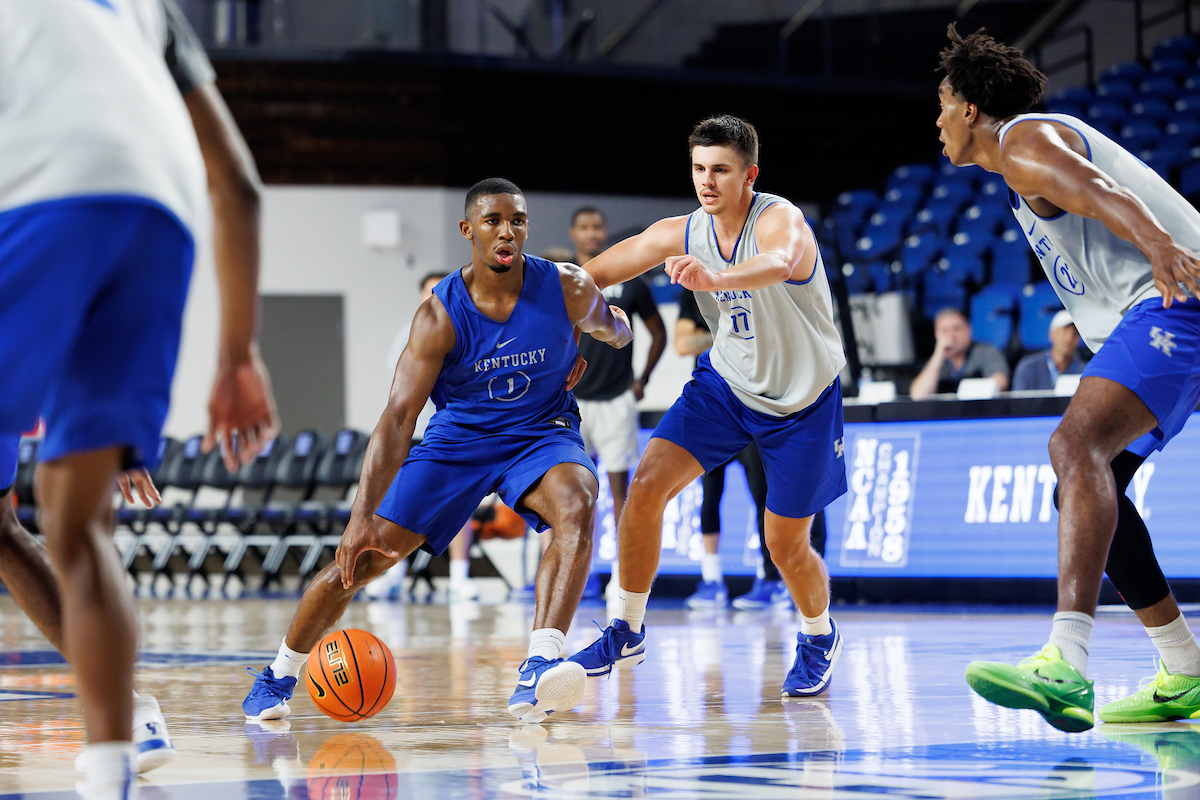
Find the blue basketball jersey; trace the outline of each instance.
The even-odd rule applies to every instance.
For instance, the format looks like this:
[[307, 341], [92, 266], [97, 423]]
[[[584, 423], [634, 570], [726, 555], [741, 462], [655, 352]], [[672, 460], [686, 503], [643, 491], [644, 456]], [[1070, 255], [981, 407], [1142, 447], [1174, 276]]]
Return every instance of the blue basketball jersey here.
[[497, 321], [480, 312], [469, 295], [460, 269], [441, 281], [433, 291], [450, 316], [456, 335], [455, 347], [448, 356], [431, 395], [437, 410], [426, 431], [427, 440], [446, 425], [465, 427], [485, 433], [501, 432], [525, 425], [547, 422], [567, 411], [578, 413], [574, 398], [564, 387], [577, 355], [573, 325], [567, 313], [558, 267], [555, 263], [526, 254], [524, 281], [520, 295], [507, 321]]

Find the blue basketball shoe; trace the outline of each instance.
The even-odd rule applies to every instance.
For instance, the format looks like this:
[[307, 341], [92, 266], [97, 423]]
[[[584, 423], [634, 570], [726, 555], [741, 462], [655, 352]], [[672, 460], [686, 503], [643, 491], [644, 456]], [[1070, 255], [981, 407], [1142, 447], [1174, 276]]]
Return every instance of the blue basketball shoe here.
[[798, 634], [796, 659], [784, 682], [781, 693], [781, 697], [802, 697], [820, 694], [827, 689], [832, 671], [840, 655], [843, 640], [835, 623], [831, 619], [832, 632], [821, 636]]
[[247, 719], [251, 721], [273, 720], [285, 718], [291, 711], [287, 701], [292, 698], [298, 679], [294, 677], [276, 678], [268, 665], [261, 673], [247, 667], [247, 672], [256, 676], [256, 680], [249, 694], [243, 702], [242, 707]]
[[579, 664], [560, 658], [548, 660], [540, 656], [532, 656], [521, 664], [517, 687], [509, 701], [508, 711], [519, 720], [532, 723], [542, 722], [551, 712], [569, 710], [581, 702], [586, 686], [587, 674]]
[[595, 677], [609, 674], [615, 666], [633, 666], [642, 662], [645, 658], [645, 626], [640, 633], [633, 633], [626, 621], [615, 618], [597, 640], [587, 647], [570, 657], [569, 661], [577, 663], [583, 667], [588, 677]]
[[778, 585], [783, 582], [770, 581], [763, 578], [756, 578], [750, 590], [745, 594], [736, 598], [732, 602], [733, 607], [742, 610], [756, 610], [769, 608], [772, 604], [772, 600]]
[[699, 586], [694, 594], [687, 598], [685, 602], [688, 608], [696, 610], [703, 609], [725, 609], [728, 604], [728, 594], [724, 583], [720, 581], [703, 581]]
[[774, 583], [775, 587], [771, 596], [771, 606], [784, 608], [795, 609], [795, 603], [785, 582], [781, 580]]

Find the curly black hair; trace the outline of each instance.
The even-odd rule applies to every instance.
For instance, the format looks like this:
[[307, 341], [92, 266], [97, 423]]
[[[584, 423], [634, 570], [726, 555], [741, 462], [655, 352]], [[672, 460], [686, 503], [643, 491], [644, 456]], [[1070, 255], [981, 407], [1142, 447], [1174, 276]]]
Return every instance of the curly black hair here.
[[951, 88], [968, 102], [976, 105], [982, 113], [997, 119], [1002, 119], [1026, 112], [1040, 100], [1047, 78], [1024, 57], [1023, 51], [997, 42], [982, 29], [965, 37], [958, 33], [955, 23], [951, 23], [946, 31], [951, 44], [940, 53], [940, 67], [947, 75]]

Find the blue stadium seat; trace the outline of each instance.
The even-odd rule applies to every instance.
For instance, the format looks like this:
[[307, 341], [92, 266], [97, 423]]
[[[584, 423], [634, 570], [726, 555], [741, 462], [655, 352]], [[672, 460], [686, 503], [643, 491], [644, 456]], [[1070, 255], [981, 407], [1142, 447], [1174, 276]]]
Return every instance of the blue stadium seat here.
[[1064, 114], [1080, 118], [1086, 117], [1088, 103], [1083, 101], [1076, 101], [1057, 99], [1046, 100], [1045, 106], [1047, 113], [1053, 113]]
[[1014, 284], [1023, 286], [1029, 282], [1031, 256], [1032, 252], [1023, 234], [1017, 230], [1009, 230], [992, 247], [992, 263], [991, 278], [994, 283]]
[[882, 204], [869, 217], [862, 231], [863, 235], [871, 235], [873, 229], [885, 226], [890, 227], [903, 227], [915, 212], [915, 208], [906, 204]]
[[1153, 61], [1151, 65], [1151, 74], [1155, 76], [1169, 77], [1177, 81], [1182, 79], [1189, 75], [1192, 71], [1192, 66], [1189, 60], [1180, 58], [1167, 58]]
[[1173, 101], [1175, 95], [1179, 93], [1179, 86], [1174, 76], [1166, 75], [1154, 75], [1141, 82], [1138, 90], [1144, 95], [1165, 98], [1169, 101]]
[[867, 189], [842, 192], [836, 199], [835, 210], [855, 214], [861, 217], [878, 203], [879, 197], [875, 191]]
[[1136, 61], [1115, 63], [1103, 72], [1102, 84], [1115, 79], [1119, 80], [1132, 81], [1142, 77], [1146, 74], [1147, 70], [1142, 64]]
[[946, 202], [951, 201], [957, 201], [961, 204], [973, 198], [975, 194], [974, 184], [963, 181], [956, 181], [947, 183], [942, 183], [934, 187], [931, 193], [932, 201]]
[[1181, 150], [1190, 151], [1196, 142], [1196, 138], [1194, 135], [1182, 134], [1167, 134], [1158, 139], [1157, 148], [1171, 150]]
[[874, 261], [889, 255], [900, 248], [903, 227], [898, 223], [890, 223], [885, 225], [870, 226], [863, 236], [858, 239], [855, 245], [855, 258], [859, 261]]
[[1123, 122], [1129, 117], [1129, 111], [1125, 103], [1105, 100], [1093, 104], [1089, 109], [1087, 118], [1090, 123], [1102, 123]]
[[991, 284], [983, 288], [971, 299], [970, 318], [973, 339], [991, 344], [1002, 351], [1007, 350], [1012, 339], [1018, 298], [1022, 291], [1020, 286], [1009, 284]]
[[842, 275], [845, 282], [848, 294], [861, 294], [871, 292], [870, 277], [867, 270], [863, 267], [847, 262], [841, 269]]
[[1050, 96], [1049, 101], [1061, 101], [1085, 103], [1090, 103], [1094, 98], [1093, 92], [1087, 86], [1076, 86], [1059, 90]]
[[1193, 116], [1200, 112], [1200, 92], [1192, 91], [1176, 98], [1174, 105], [1174, 111], [1181, 113], [1185, 113]]
[[[944, 251], [946, 258], [963, 257], [979, 258], [989, 250], [994, 239], [994, 235], [978, 236], [973, 236], [969, 233], [960, 231], [953, 236], [950, 242], [945, 247]], [[978, 276], [977, 283], [983, 283], [983, 275], [982, 270]]]
[[1181, 169], [1179, 185], [1180, 193], [1193, 202], [1200, 199], [1200, 162], [1195, 162], [1185, 166]]
[[866, 265], [866, 270], [872, 291], [876, 293], [888, 292], [896, 288], [894, 284], [894, 272], [891, 263], [879, 261]]
[[1097, 84], [1096, 95], [1103, 101], [1109, 101], [1118, 100], [1127, 101], [1132, 99], [1136, 93], [1135, 86], [1131, 80], [1113, 78], [1109, 78]]
[[947, 201], [932, 201], [923, 209], [919, 211], [909, 230], [913, 234], [920, 234], [928, 232], [935, 232], [942, 236], [946, 236], [963, 203], [957, 200], [949, 200]]
[[1154, 47], [1152, 54], [1153, 60], [1166, 60], [1170, 59], [1191, 60], [1195, 58], [1197, 50], [1197, 43], [1195, 37], [1188, 35], [1183, 35], [1169, 38], [1161, 41]]
[[956, 236], [960, 234], [969, 237], [971, 241], [990, 242], [995, 239], [1000, 226], [999, 219], [989, 216], [973, 219], [960, 218], [956, 230]]
[[1142, 121], [1134, 121], [1122, 128], [1118, 141], [1125, 149], [1135, 153], [1155, 146], [1162, 137], [1162, 132], [1157, 125]]
[[1200, 121], [1194, 118], [1182, 117], [1177, 117], [1169, 121], [1165, 128], [1165, 132], [1167, 136], [1178, 137], [1185, 139], [1192, 144], [1200, 142]]
[[924, 187], [933, 181], [934, 173], [934, 166], [927, 164], [909, 164], [897, 168], [887, 179], [887, 189], [905, 186], [917, 186]]
[[973, 254], [966, 250], [953, 250], [953, 245], [949, 245], [944, 250], [945, 255], [936, 263], [937, 271], [955, 276], [963, 283], [970, 282], [976, 285], [982, 285], [985, 281], [986, 268], [981, 257]]
[[989, 197], [966, 208], [962, 213], [962, 220], [969, 222], [984, 220], [989, 220], [995, 223], [999, 223], [1011, 216], [1007, 199], [998, 199], [994, 197]]
[[935, 233], [929, 233], [922, 235], [911, 235], [905, 239], [900, 256], [903, 272], [909, 276], [918, 274], [926, 270], [934, 259], [941, 253], [943, 242], [942, 238]]
[[1140, 121], [1153, 120], [1157, 125], [1173, 115], [1172, 105], [1167, 101], [1157, 97], [1146, 97], [1135, 101], [1130, 108], [1135, 120]]
[[1049, 323], [1054, 314], [1062, 308], [1062, 304], [1049, 281], [1040, 281], [1024, 288], [1019, 302], [1020, 318], [1018, 329], [1018, 339], [1023, 350], [1041, 350], [1049, 347]]
[[889, 204], [893, 203], [908, 202], [915, 204], [919, 204], [925, 193], [923, 187], [915, 185], [903, 185], [887, 190], [883, 197], [883, 202]]
[[986, 199], [995, 199], [999, 202], [1008, 203], [1008, 188], [1003, 179], [996, 175], [989, 175], [980, 185], [979, 193], [981, 200]]
[[943, 269], [939, 268], [928, 271], [924, 276], [921, 308], [925, 317], [932, 319], [941, 308], [949, 307], [965, 309], [967, 294], [964, 276], [953, 269]]

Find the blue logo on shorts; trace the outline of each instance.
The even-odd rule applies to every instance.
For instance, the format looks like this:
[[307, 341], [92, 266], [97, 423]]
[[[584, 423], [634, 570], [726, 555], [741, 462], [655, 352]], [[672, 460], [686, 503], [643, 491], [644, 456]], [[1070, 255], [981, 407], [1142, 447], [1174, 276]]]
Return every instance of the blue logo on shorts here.
[[1080, 296], [1084, 295], [1085, 289], [1083, 283], [1075, 278], [1070, 271], [1070, 266], [1067, 261], [1060, 256], [1056, 256], [1054, 264], [1053, 272], [1055, 280], [1061, 288], [1073, 295]]

